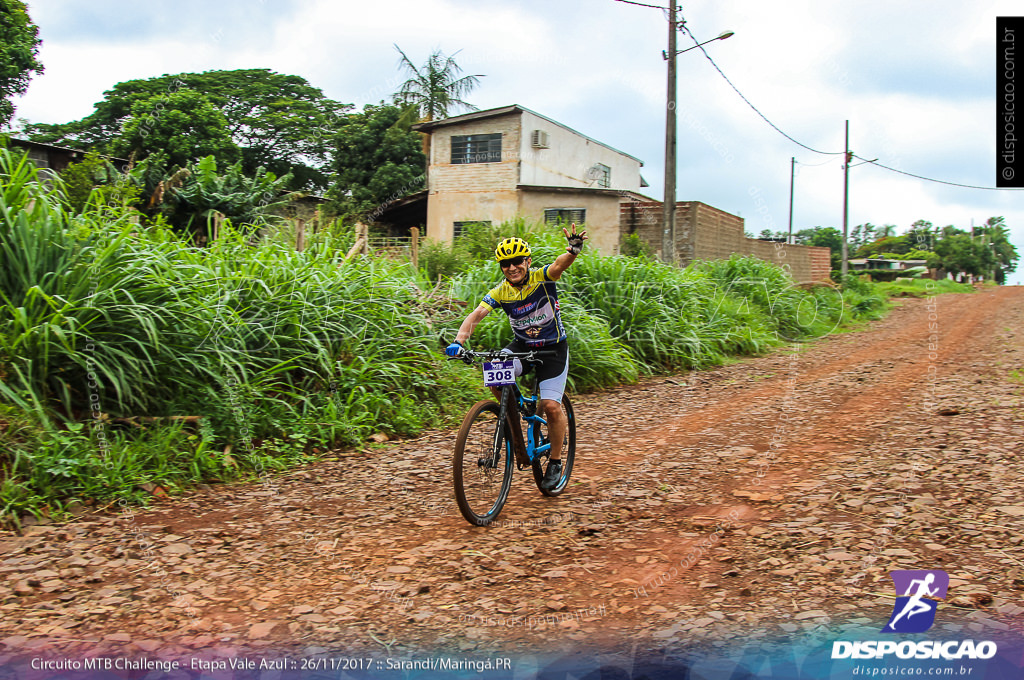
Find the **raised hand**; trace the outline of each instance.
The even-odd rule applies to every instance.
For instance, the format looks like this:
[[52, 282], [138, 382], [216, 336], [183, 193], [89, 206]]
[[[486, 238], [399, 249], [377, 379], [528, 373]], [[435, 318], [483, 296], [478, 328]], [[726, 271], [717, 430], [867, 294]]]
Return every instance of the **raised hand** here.
[[574, 255], [577, 255], [581, 252], [584, 241], [588, 239], [586, 235], [586, 231], [576, 232], [576, 227], [575, 223], [571, 223], [571, 233], [563, 227], [563, 232], [568, 241], [568, 245], [566, 251]]

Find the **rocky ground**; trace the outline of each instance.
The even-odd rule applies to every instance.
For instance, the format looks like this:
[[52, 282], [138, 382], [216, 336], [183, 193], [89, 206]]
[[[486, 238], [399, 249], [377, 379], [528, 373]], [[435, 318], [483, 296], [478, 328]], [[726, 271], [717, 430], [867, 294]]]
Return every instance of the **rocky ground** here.
[[500, 522], [485, 529], [466, 524], [452, 502], [449, 458], [454, 432], [431, 432], [417, 439], [338, 453], [314, 465], [259, 483], [209, 488], [146, 508], [115, 506], [65, 525], [32, 527], [22, 535], [0, 534], [0, 663], [28, 655], [233, 656], [245, 654], [343, 652], [406, 655], [425, 650], [470, 654], [622, 648], [662, 654], [743, 640], [769, 646], [780, 640], [826, 639], [885, 624], [896, 594], [887, 573], [894, 569], [944, 569], [952, 586], [936, 618], [936, 630], [948, 635], [999, 636], [1024, 631], [1024, 287], [904, 301], [883, 321], [714, 370], [652, 379], [617, 391], [577, 396], [578, 447], [572, 487], [557, 499], [540, 496], [528, 471], [518, 473]]

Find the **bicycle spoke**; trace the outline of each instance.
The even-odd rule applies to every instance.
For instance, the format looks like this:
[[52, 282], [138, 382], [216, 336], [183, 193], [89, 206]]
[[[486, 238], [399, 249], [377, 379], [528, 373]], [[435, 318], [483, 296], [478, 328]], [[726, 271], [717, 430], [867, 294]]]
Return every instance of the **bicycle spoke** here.
[[489, 523], [500, 513], [510, 488], [512, 471], [509, 447], [506, 442], [503, 428], [498, 428], [498, 406], [492, 402], [481, 402], [474, 407], [467, 416], [457, 440], [453, 465], [456, 499], [465, 518], [473, 524], [484, 525]]

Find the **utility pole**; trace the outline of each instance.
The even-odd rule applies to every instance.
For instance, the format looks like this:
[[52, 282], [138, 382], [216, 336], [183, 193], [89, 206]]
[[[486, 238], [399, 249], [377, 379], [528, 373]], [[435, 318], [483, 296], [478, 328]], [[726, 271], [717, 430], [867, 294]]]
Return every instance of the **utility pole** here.
[[845, 126], [845, 144], [844, 181], [843, 208], [843, 228], [842, 255], [841, 274], [844, 279], [848, 273], [848, 246], [847, 242], [848, 234], [848, 176], [849, 166], [852, 154], [849, 149], [849, 121], [847, 120]]
[[665, 165], [662, 249], [662, 260], [668, 264], [676, 265], [675, 211], [676, 195], [676, 37], [677, 29], [675, 0], [670, 0], [668, 30], [668, 48], [667, 52], [668, 70], [667, 83]]
[[685, 21], [677, 21], [677, 7], [672, 0], [669, 9], [669, 23], [668, 50], [663, 52], [663, 58], [668, 61], [665, 150], [665, 169], [662, 247], [662, 261], [676, 266], [678, 262], [676, 244], [675, 212], [676, 202], [676, 112], [677, 105], [676, 96], [676, 55], [698, 48], [713, 41], [726, 39], [735, 34], [731, 31], [724, 31], [714, 38], [698, 43], [691, 47], [677, 51], [676, 33], [680, 24], [685, 24]]
[[789, 234], [787, 243], [792, 244], [793, 242], [793, 211], [794, 189], [795, 163], [795, 157], [791, 157], [791, 176], [790, 191], [789, 214]]

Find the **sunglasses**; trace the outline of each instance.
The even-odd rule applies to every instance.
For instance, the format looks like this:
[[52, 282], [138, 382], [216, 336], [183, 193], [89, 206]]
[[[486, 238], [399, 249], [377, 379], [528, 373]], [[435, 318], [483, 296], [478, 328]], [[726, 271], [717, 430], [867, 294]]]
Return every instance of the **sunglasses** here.
[[524, 263], [526, 259], [525, 255], [513, 258], [506, 259], [499, 261], [499, 264], [502, 269], [505, 269], [511, 266], [518, 266]]

